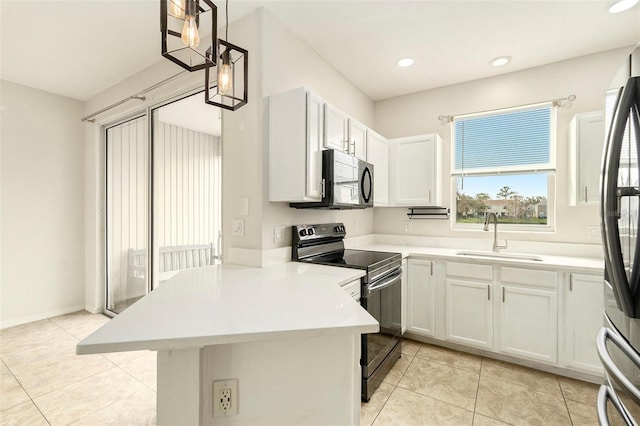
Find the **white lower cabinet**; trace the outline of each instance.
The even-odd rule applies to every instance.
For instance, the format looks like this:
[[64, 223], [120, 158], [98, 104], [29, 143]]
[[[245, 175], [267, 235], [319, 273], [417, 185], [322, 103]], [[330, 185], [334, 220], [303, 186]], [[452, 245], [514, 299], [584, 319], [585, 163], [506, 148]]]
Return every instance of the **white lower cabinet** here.
[[506, 285], [500, 285], [501, 301], [497, 320], [499, 333], [498, 338], [498, 351], [525, 358], [552, 363], [557, 362], [557, 298], [556, 291]]
[[435, 295], [434, 262], [420, 259], [409, 259], [408, 264], [407, 291], [407, 331], [420, 335], [432, 337], [435, 335]]
[[597, 354], [596, 345], [596, 336], [603, 323], [604, 298], [603, 285], [603, 277], [599, 275], [569, 274], [563, 290], [564, 300], [561, 319], [563, 336], [561, 347], [562, 364], [571, 368], [592, 373], [601, 374], [603, 369]]
[[446, 339], [453, 342], [485, 349], [493, 349], [493, 311], [492, 282], [477, 282], [454, 279], [446, 279]]

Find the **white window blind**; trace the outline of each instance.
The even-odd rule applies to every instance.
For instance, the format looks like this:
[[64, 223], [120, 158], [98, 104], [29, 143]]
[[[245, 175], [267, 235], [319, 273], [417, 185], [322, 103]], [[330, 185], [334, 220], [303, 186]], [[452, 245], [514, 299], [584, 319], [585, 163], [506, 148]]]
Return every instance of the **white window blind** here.
[[530, 108], [456, 118], [454, 123], [455, 141], [454, 174], [465, 174], [493, 172], [502, 170], [507, 171], [537, 171], [554, 169], [551, 152], [551, 135], [552, 105], [529, 107]]

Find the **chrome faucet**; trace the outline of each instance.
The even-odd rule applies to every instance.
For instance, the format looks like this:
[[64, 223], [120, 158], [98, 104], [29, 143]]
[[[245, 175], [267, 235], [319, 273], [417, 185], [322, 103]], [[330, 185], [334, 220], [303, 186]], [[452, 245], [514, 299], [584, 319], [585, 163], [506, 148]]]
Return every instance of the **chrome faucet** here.
[[494, 239], [492, 249], [493, 252], [498, 253], [500, 249], [507, 248], [507, 243], [506, 238], [504, 245], [498, 244], [497, 233], [497, 228], [498, 222], [496, 213], [490, 212], [485, 215], [484, 231], [489, 231], [489, 220], [492, 216], [494, 227]]

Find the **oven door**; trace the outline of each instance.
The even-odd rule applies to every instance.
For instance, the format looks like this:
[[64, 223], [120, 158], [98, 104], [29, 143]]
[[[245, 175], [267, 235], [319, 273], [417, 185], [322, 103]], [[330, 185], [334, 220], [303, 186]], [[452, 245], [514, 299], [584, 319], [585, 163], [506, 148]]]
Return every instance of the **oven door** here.
[[361, 305], [380, 323], [380, 332], [363, 335], [362, 361], [363, 373], [364, 378], [370, 377], [397, 345], [401, 336], [401, 281], [402, 271], [399, 267], [375, 281], [369, 283], [363, 287], [361, 298]]

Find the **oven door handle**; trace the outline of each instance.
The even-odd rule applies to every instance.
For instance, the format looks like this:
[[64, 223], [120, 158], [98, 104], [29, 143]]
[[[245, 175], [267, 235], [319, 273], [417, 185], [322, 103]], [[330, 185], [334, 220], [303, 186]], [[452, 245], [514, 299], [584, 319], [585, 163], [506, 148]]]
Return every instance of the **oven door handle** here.
[[373, 293], [381, 290], [388, 287], [392, 286], [400, 280], [402, 276], [402, 269], [398, 269], [397, 271], [393, 273], [382, 279], [370, 286], [366, 286], [363, 293], [362, 297], [369, 297]]

